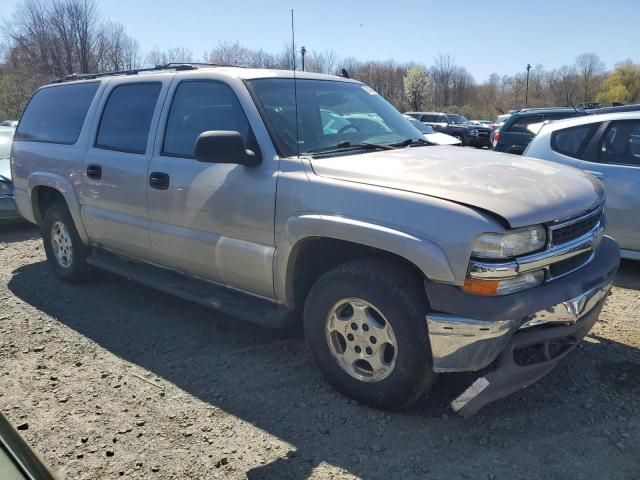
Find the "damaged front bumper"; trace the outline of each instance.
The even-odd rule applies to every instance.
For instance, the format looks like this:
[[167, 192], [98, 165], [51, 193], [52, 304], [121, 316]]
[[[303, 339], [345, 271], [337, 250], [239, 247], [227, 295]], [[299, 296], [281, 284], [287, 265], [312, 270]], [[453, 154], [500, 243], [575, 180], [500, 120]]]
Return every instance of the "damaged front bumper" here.
[[618, 244], [606, 237], [590, 264], [558, 281], [527, 291], [503, 297], [485, 297], [471, 296], [449, 286], [425, 284], [433, 308], [445, 313], [429, 313], [427, 320], [434, 368], [436, 372], [487, 371], [461, 395], [452, 402], [451, 407], [463, 416], [472, 415], [488, 403], [508, 395], [533, 383], [551, 371], [555, 366], [593, 327], [608, 295], [619, 263]]

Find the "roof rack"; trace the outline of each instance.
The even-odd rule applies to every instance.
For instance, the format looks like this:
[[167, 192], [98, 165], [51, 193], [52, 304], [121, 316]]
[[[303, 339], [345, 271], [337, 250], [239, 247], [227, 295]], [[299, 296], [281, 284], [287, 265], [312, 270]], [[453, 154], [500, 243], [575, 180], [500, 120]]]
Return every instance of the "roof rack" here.
[[232, 65], [216, 64], [210, 63], [188, 62], [181, 63], [173, 62], [168, 63], [159, 64], [154, 67], [133, 69], [100, 73], [80, 74], [75, 73], [52, 81], [51, 83], [62, 83], [71, 81], [95, 79], [108, 76], [127, 75], [136, 75], [140, 73], [167, 70], [184, 71], [197, 69], [200, 67], [232, 67]]

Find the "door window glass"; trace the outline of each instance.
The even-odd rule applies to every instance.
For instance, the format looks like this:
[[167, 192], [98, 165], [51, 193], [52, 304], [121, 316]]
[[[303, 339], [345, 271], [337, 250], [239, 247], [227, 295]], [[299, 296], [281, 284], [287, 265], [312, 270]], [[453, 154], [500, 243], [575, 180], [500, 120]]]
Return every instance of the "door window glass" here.
[[605, 133], [601, 144], [600, 159], [603, 163], [626, 165], [640, 166], [640, 121], [621, 121], [619, 122], [612, 122]]
[[144, 154], [146, 150], [150, 126], [162, 84], [158, 82], [151, 83], [140, 83], [121, 85], [113, 89], [105, 106], [99, 128], [95, 147], [106, 149], [132, 153]]
[[[201, 133], [208, 131], [236, 131], [240, 133], [246, 144], [249, 143], [249, 125], [243, 110], [236, 96], [230, 87], [222, 82], [212, 81], [184, 81], [177, 87], [170, 110], [164, 140], [163, 153], [169, 155], [193, 158], [196, 140]], [[326, 118], [330, 117], [329, 111]]]

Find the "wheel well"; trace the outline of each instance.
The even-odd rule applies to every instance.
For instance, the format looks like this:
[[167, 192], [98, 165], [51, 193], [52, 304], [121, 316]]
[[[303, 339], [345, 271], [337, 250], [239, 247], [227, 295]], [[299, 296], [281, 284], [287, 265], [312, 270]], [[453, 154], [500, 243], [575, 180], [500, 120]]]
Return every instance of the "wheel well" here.
[[424, 275], [419, 268], [405, 258], [387, 251], [343, 240], [319, 237], [305, 240], [295, 247], [292, 253], [287, 274], [287, 304], [298, 310], [303, 307], [309, 291], [319, 277], [336, 266], [351, 260], [369, 258], [380, 259], [398, 265], [407, 270], [421, 280]]
[[66, 201], [62, 193], [54, 188], [45, 186], [35, 187], [32, 193], [32, 203], [35, 220], [41, 226], [46, 212], [48, 208], [57, 203], [61, 203], [66, 206]]

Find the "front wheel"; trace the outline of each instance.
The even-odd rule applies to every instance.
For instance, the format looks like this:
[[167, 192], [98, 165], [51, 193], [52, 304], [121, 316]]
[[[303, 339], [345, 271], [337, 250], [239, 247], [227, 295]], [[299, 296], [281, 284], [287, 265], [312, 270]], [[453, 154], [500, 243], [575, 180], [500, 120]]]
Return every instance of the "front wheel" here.
[[68, 282], [76, 282], [85, 278], [88, 271], [88, 265], [85, 260], [89, 253], [89, 248], [81, 241], [72, 218], [66, 206], [58, 202], [46, 210], [43, 223], [43, 240], [46, 256], [56, 275], [61, 279]]
[[339, 266], [324, 274], [312, 288], [305, 305], [304, 321], [306, 342], [314, 361], [332, 386], [344, 395], [377, 408], [388, 409], [400, 408], [417, 400], [435, 380], [425, 318], [427, 307], [426, 297], [417, 279], [409, 272], [389, 263], [375, 260], [353, 261]]

